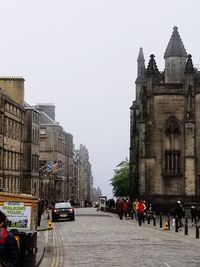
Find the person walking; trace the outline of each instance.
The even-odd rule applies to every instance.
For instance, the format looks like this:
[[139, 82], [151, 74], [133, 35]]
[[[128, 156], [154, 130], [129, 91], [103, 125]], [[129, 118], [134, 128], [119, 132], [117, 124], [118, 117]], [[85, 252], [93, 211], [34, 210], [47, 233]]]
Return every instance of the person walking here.
[[118, 198], [116, 203], [116, 207], [120, 220], [124, 219], [123, 218], [124, 213], [126, 210], [126, 204], [123, 198]]
[[177, 216], [178, 220], [178, 225], [179, 223], [178, 227], [180, 228], [178, 228], [179, 232], [181, 230], [183, 226], [182, 219], [185, 215], [185, 212], [180, 200], [178, 200], [176, 204], [176, 206], [174, 212], [174, 218], [176, 218]]
[[135, 216], [136, 221], [138, 219], [137, 212], [138, 199], [134, 199], [136, 200], [133, 202], [133, 212]]
[[7, 229], [7, 219], [5, 214], [1, 211], [0, 212], [0, 266], [3, 267], [20, 267], [19, 260], [20, 262], [20, 256], [19, 249], [17, 243], [13, 234], [8, 232]]
[[137, 213], [139, 226], [143, 225], [142, 224], [142, 222], [143, 220], [145, 207], [143, 201], [141, 200], [139, 200], [137, 204]]

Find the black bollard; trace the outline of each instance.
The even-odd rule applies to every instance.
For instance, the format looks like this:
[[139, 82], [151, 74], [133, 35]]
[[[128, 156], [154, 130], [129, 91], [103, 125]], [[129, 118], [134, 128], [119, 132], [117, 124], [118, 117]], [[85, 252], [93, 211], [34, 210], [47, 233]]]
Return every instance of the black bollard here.
[[153, 218], [153, 226], [156, 226], [156, 215], [154, 213]]
[[188, 235], [188, 220], [186, 215], [185, 220], [185, 235]]
[[162, 228], [163, 227], [162, 222], [162, 213], [160, 213], [160, 228]]
[[176, 215], [175, 220], [175, 232], [178, 232], [178, 217]]
[[199, 226], [197, 222], [196, 227], [196, 239], [199, 239]]
[[168, 228], [170, 231], [170, 218], [168, 214], [167, 224], [168, 222]]
[[150, 224], [150, 213], [148, 213], [147, 220], [148, 220], [148, 224]]

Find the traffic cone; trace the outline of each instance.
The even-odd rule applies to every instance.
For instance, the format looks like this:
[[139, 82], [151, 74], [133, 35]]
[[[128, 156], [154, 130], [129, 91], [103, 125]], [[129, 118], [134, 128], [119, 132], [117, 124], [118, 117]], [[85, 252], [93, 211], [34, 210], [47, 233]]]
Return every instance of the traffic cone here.
[[164, 230], [169, 230], [169, 226], [167, 221], [164, 226]]
[[48, 230], [52, 230], [53, 228], [53, 223], [50, 221], [48, 221]]

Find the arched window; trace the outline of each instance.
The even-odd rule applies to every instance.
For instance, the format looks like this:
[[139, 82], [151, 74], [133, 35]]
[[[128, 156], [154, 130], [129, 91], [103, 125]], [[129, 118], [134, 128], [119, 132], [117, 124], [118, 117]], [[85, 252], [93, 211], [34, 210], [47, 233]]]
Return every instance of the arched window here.
[[176, 117], [172, 116], [171, 116], [166, 120], [165, 125], [165, 174], [168, 175], [175, 175], [180, 174], [180, 152], [181, 148], [180, 144], [181, 144], [180, 140], [181, 134], [181, 129], [180, 124]]

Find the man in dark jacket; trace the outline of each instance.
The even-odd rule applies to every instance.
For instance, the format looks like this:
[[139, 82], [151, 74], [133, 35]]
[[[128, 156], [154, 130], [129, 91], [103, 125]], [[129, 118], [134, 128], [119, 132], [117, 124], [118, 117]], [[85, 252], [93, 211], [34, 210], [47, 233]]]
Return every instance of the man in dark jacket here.
[[178, 200], [176, 204], [176, 206], [174, 212], [174, 218], [178, 217], [176, 218], [178, 218], [179, 228], [178, 230], [181, 230], [183, 226], [182, 219], [185, 215], [185, 212], [183, 207], [180, 201]]
[[4, 267], [17, 267], [21, 266], [19, 264], [20, 256], [18, 247], [17, 243], [13, 234], [7, 232], [7, 228], [6, 227], [7, 223], [7, 219], [5, 215], [1, 210], [0, 213], [0, 266]]

